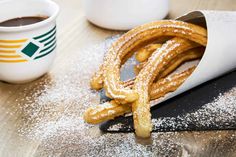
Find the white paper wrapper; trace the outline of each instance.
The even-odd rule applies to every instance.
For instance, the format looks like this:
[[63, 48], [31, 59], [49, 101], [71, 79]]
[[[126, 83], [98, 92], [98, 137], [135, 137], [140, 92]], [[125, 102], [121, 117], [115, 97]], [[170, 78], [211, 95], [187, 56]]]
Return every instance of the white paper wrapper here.
[[194, 11], [178, 18], [180, 20], [197, 24], [202, 23], [205, 19], [206, 23], [208, 32], [208, 41], [206, 49], [204, 54], [200, 62], [195, 70], [189, 78], [175, 91], [156, 101], [152, 101], [151, 104], [154, 105], [169, 99], [190, 89], [210, 80], [220, 76], [235, 69], [236, 67], [236, 12], [224, 11]]

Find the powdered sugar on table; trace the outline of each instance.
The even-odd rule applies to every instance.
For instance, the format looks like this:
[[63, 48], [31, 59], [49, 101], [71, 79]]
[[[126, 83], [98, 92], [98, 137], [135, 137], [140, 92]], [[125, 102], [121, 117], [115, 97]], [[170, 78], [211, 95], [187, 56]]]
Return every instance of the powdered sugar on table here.
[[[89, 90], [89, 80], [92, 74], [98, 69], [99, 65], [102, 61], [104, 53], [107, 48], [117, 37], [113, 37], [100, 44], [94, 45], [83, 50], [78, 50], [78, 56], [73, 56], [66, 60], [66, 66], [58, 72], [45, 76], [35, 83], [38, 88], [27, 87], [25, 90], [25, 96], [21, 99], [16, 100], [20, 109], [22, 116], [22, 122], [17, 126], [18, 130], [18, 134], [24, 137], [40, 141], [37, 154], [36, 156], [128, 156], [196, 156], [196, 154], [207, 154], [214, 144], [219, 142], [223, 145], [227, 145], [227, 150], [223, 147], [215, 151], [218, 155], [227, 152], [229, 153], [235, 150], [236, 133], [232, 131], [224, 132], [197, 132], [193, 133], [183, 132], [161, 133], [153, 133], [152, 139], [144, 140], [135, 139], [134, 134], [130, 133], [111, 134], [107, 133], [105, 134], [101, 133], [97, 126], [92, 126], [84, 123], [82, 116], [86, 108], [99, 103], [99, 93]], [[188, 124], [188, 121], [192, 121], [191, 117], [201, 125], [208, 125], [209, 122], [215, 122], [229, 118], [235, 121], [235, 104], [236, 88], [233, 88], [229, 93], [219, 96], [212, 104], [207, 104], [202, 108], [190, 115], [186, 115], [180, 118], [184, 119], [183, 127]], [[161, 119], [153, 120], [155, 128], [160, 125], [175, 125], [173, 119]]]

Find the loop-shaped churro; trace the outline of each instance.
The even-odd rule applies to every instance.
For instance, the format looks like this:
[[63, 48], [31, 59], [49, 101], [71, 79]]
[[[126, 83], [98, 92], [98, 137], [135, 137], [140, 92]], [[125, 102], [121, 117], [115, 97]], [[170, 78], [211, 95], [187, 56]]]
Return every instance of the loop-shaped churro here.
[[[145, 49], [141, 48], [140, 51], [139, 49], [136, 56], [137, 60], [141, 62], [141, 60], [147, 60], [148, 58], [151, 54], [155, 50], [160, 47], [161, 43], [163, 43], [170, 39], [170, 37], [166, 36], [164, 36], [159, 38], [154, 42], [157, 44], [150, 44], [150, 46], [148, 45]], [[103, 63], [99, 68], [99, 69], [92, 77], [90, 81], [90, 83], [91, 89], [98, 90], [102, 89], [103, 87], [104, 80], [103, 73]], [[132, 56], [132, 53], [128, 53], [130, 54], [126, 55], [122, 61], [122, 65], [123, 64]], [[156, 47], [156, 49], [154, 48]]]
[[[87, 123], [94, 124], [98, 124], [104, 122], [108, 120], [114, 119], [114, 118], [131, 112], [131, 105], [121, 105], [112, 100], [112, 101], [92, 107], [86, 110], [84, 114], [84, 119]], [[196, 67], [192, 67], [185, 71], [177, 74], [174, 74], [165, 78], [160, 79], [160, 80], [153, 84], [151, 90], [150, 94], [151, 100], [154, 100], [164, 96], [168, 93], [176, 90], [192, 73]], [[133, 84], [134, 83], [130, 83], [130, 85]], [[132, 82], [134, 81], [129, 81]]]
[[150, 108], [150, 102], [149, 94], [150, 86], [156, 77], [159, 77], [161, 73], [171, 62], [171, 61], [179, 55], [191, 49], [200, 46], [197, 44], [189, 40], [177, 37], [174, 38], [166, 42], [161, 48], [154, 52], [150, 58], [149, 58], [147, 63], [137, 76], [135, 80], [134, 86], [134, 90], [141, 94], [139, 94], [139, 98], [133, 103], [132, 102], [132, 107], [135, 131], [138, 137], [149, 137], [152, 129], [151, 119]]
[[[106, 90], [106, 95], [115, 100], [108, 104], [107, 103], [105, 108], [101, 107], [97, 113], [94, 109], [90, 109], [86, 112], [85, 117], [86, 121], [94, 123], [118, 116], [130, 111], [130, 105], [132, 105], [132, 110], [133, 114], [135, 133], [140, 137], [149, 137], [152, 129], [150, 110], [150, 98], [159, 98], [162, 94], [157, 95], [163, 87], [167, 91], [177, 90], [177, 88], [163, 84], [159, 84], [154, 88], [158, 90], [153, 90], [152, 84], [155, 79], [159, 81], [174, 70], [174, 69], [187, 60], [195, 59], [201, 57], [203, 53], [203, 48], [201, 52], [187, 51], [200, 46], [206, 46], [207, 42], [207, 33], [206, 29], [196, 25], [179, 21], [167, 20], [165, 21], [161, 21], [149, 23], [136, 28], [126, 33], [113, 44], [106, 55], [104, 62], [100, 69], [91, 82], [91, 88], [101, 89], [103, 85]], [[125, 83], [120, 80], [120, 67], [127, 58], [133, 55], [133, 53], [144, 46], [151, 44], [160, 39], [164, 39], [167, 38], [173, 38], [166, 42], [162, 47], [155, 51], [153, 50], [142, 56], [142, 53], [138, 54], [142, 62], [148, 59], [148, 61], [141, 66], [141, 69], [134, 81], [130, 81]], [[114, 108], [118, 108], [116, 112], [111, 110]], [[178, 84], [182, 84], [182, 81], [175, 83]], [[121, 105], [123, 104], [131, 104], [129, 105]], [[121, 109], [125, 108], [125, 111]]]
[[128, 103], [133, 102], [138, 99], [139, 95], [139, 91], [136, 91], [137, 89], [132, 90], [128, 88], [124, 88], [120, 79], [120, 70], [121, 62], [124, 56], [125, 56], [129, 53], [133, 53], [141, 47], [151, 43], [157, 39], [162, 36], [175, 36], [185, 38], [193, 41], [201, 45], [206, 45], [207, 41], [207, 33], [206, 29], [196, 25], [187, 23], [185, 22], [169, 20], [164, 20], [166, 21], [161, 21], [149, 23], [136, 28], [130, 31], [125, 34], [114, 43], [109, 50], [105, 58], [104, 65], [104, 88], [106, 89], [107, 95], [111, 98], [118, 99], [122, 103]]

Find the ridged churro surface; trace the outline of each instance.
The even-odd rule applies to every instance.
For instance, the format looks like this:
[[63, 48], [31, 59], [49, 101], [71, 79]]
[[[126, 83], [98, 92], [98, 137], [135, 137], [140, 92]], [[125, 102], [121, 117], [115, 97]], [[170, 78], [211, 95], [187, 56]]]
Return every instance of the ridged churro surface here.
[[[110, 101], [90, 108], [86, 110], [84, 114], [84, 118], [87, 123], [94, 124], [98, 124], [104, 122], [108, 120], [114, 119], [114, 118], [131, 112], [131, 105], [122, 105], [118, 104], [114, 101]], [[152, 85], [151, 92], [150, 91], [151, 100], [157, 99], [164, 96], [168, 93], [176, 90], [191, 74], [194, 71], [195, 67], [193, 67], [181, 73], [175, 74], [171, 76], [161, 79]]]
[[111, 98], [118, 99], [122, 102], [127, 103], [132, 102], [138, 99], [138, 92], [134, 90], [131, 90], [122, 86], [122, 82], [120, 80], [120, 69], [122, 58], [128, 54], [128, 53], [132, 53], [139, 49], [139, 48], [151, 43], [156, 40], [160, 37], [167, 36], [175, 36], [185, 38], [194, 41], [199, 44], [206, 45], [207, 41], [206, 37], [207, 33], [206, 29], [199, 26], [179, 21], [169, 20], [165, 20], [163, 21], [154, 22], [147, 24], [143, 25], [132, 30], [123, 35], [120, 39], [112, 45], [107, 54], [105, 58], [104, 67], [104, 88], [106, 89], [107, 95]]
[[[122, 36], [112, 45], [105, 56], [104, 61], [97, 74], [91, 79], [91, 87], [95, 89], [105, 88], [106, 94], [109, 97], [115, 100], [111, 103], [121, 110], [113, 115], [109, 109], [105, 108], [105, 110], [101, 109], [100, 110], [105, 113], [101, 114], [85, 114], [85, 118], [88, 122], [90, 116], [95, 117], [101, 121], [123, 114], [122, 109], [122, 105], [131, 104], [132, 108], [135, 132], [138, 137], [149, 137], [152, 129], [150, 109], [150, 97], [154, 97], [157, 98], [163, 95], [166, 91], [172, 91], [177, 88], [173, 86], [168, 87], [164, 84], [156, 84], [155, 90], [152, 90], [152, 85], [155, 80], [157, 81], [161, 80], [184, 62], [193, 59], [200, 58], [202, 55], [207, 42], [207, 31], [205, 28], [192, 24], [180, 21], [168, 20], [164, 20], [146, 24], [133, 29]], [[133, 82], [132, 80], [125, 83], [120, 80], [120, 68], [123, 63], [138, 50], [142, 49], [137, 53], [136, 58], [141, 61], [146, 61], [138, 72], [136, 77]], [[161, 39], [165, 39], [167, 40], [163, 45], [152, 44]], [[149, 45], [150, 49], [146, 49], [144, 54], [142, 50], [146, 46]], [[182, 84], [182, 81], [174, 82], [179, 85]], [[90, 120], [96, 124], [100, 121]], [[105, 111], [110, 111], [109, 116], [104, 116], [109, 114]], [[91, 109], [88, 113], [93, 113]], [[161, 90], [163, 93], [159, 94]]]

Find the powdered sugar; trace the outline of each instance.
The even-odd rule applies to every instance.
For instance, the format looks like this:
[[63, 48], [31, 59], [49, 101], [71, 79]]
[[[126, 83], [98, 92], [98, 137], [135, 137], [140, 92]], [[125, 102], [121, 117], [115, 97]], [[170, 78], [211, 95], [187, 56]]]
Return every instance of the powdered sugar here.
[[[34, 88], [29, 95], [25, 97], [21, 100], [17, 100], [22, 112], [25, 119], [18, 130], [20, 134], [26, 135], [34, 138], [41, 139], [45, 139], [47, 138], [61, 129], [66, 129], [70, 126], [77, 130], [84, 128], [80, 125], [83, 123], [82, 115], [86, 108], [95, 104], [99, 103], [99, 97], [98, 93], [90, 90], [89, 84], [89, 80], [92, 75], [97, 69], [98, 65], [102, 62], [105, 50], [111, 43], [114, 39], [113, 38], [102, 44], [95, 45], [85, 50], [79, 52], [78, 56], [70, 59], [71, 60], [67, 61], [67, 66], [56, 74], [57, 75], [53, 74], [46, 76], [34, 84]], [[25, 89], [25, 91], [31, 91], [30, 87]], [[24, 101], [24, 104], [20, 103]]]
[[[230, 128], [230, 125], [232, 125], [235, 121], [236, 123], [236, 87], [223, 95], [219, 95], [219, 97], [215, 99], [212, 103], [209, 103], [203, 106], [198, 110], [192, 113], [189, 113], [185, 115], [177, 117], [178, 118], [168, 118], [168, 117], [157, 119], [159, 120], [153, 120], [154, 128], [155, 129], [157, 129], [162, 126], [163, 129], [165, 126], [174, 130], [178, 128], [188, 128], [190, 124], [191, 125], [194, 125], [198, 127], [211, 126], [216, 126], [217, 128], [221, 128], [226, 126]], [[229, 124], [229, 122], [233, 123]]]
[[[33, 87], [26, 88], [27, 96], [22, 95], [22, 101], [19, 97], [17, 101], [22, 113], [22, 121], [18, 127], [18, 133], [23, 137], [41, 141], [41, 143], [38, 147], [36, 156], [123, 156], [177, 156], [190, 155], [195, 156], [199, 153], [206, 155], [209, 147], [215, 143], [222, 139], [223, 134], [221, 132], [205, 133], [204, 132], [191, 134], [187, 133], [152, 133], [152, 139], [144, 140], [135, 139], [134, 133], [124, 134], [125, 133], [114, 134], [105, 134], [101, 133], [97, 126], [92, 126], [84, 123], [82, 116], [86, 108], [99, 103], [99, 93], [89, 90], [89, 79], [93, 73], [98, 67], [102, 60], [105, 48], [116, 39], [111, 39], [101, 44], [94, 45], [82, 51], [78, 50], [77, 56], [71, 56], [66, 62], [66, 66], [60, 72], [54, 73], [44, 77], [35, 83]], [[235, 144], [236, 136], [234, 132], [228, 132], [226, 139], [232, 142], [226, 146], [228, 149], [221, 148], [223, 154], [224, 151], [233, 152]], [[226, 111], [230, 112], [234, 111], [230, 102]], [[191, 135], [195, 135], [191, 142], [188, 137]], [[224, 95], [225, 99], [234, 95]], [[197, 144], [195, 138], [203, 142]], [[228, 98], [231, 103], [234, 99]], [[235, 89], [230, 92], [235, 92]], [[225, 102], [221, 101], [222, 105]], [[207, 137], [207, 140], [202, 140]], [[223, 144], [227, 142], [222, 141]], [[205, 147], [206, 143], [208, 147]], [[227, 115], [226, 113], [223, 117]]]

